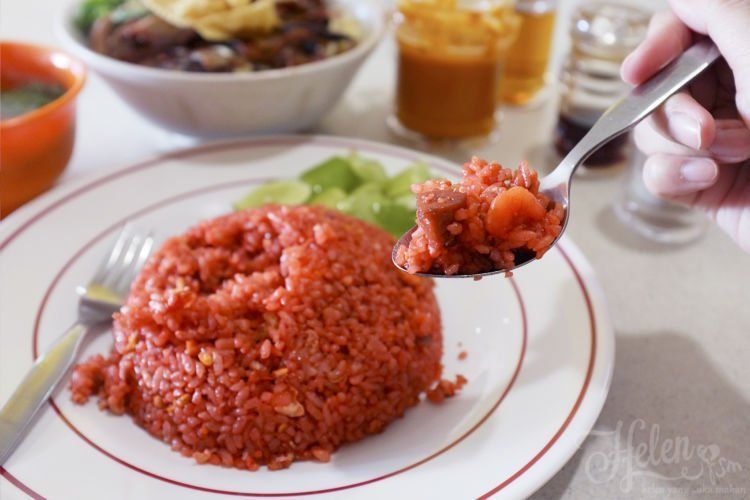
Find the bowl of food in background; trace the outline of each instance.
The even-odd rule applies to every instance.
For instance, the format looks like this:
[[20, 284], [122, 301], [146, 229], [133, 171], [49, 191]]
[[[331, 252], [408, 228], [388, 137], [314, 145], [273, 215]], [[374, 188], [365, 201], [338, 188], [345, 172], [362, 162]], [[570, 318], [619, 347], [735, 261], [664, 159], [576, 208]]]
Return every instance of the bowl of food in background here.
[[73, 150], [75, 135], [75, 112], [76, 98], [85, 81], [86, 70], [83, 63], [56, 49], [14, 42], [0, 42], [0, 129], [2, 144], [0, 154], [0, 217], [4, 217], [24, 203], [51, 187], [67, 165]]
[[202, 0], [76, 0], [62, 15], [59, 28], [66, 46], [86, 62], [130, 105], [143, 116], [168, 130], [199, 137], [212, 137], [305, 130], [318, 121], [339, 99], [364, 61], [376, 45], [384, 31], [385, 12], [379, 0], [248, 0], [233, 2], [209, 2]]

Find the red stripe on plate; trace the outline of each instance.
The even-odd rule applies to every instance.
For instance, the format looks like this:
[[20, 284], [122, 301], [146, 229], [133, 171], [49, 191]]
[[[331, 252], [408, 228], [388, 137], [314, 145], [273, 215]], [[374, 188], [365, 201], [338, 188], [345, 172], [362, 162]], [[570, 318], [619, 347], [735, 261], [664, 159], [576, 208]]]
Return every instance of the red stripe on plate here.
[[[515, 281], [511, 279], [510, 282], [519, 305], [522, 322], [522, 344], [514, 372], [508, 384], [498, 399], [483, 417], [461, 436], [441, 449], [415, 463], [383, 475], [359, 482], [317, 490], [290, 492], [247, 492], [217, 489], [186, 483], [165, 477], [132, 464], [101, 447], [87, 436], [71, 422], [55, 402], [53, 398], [50, 398], [51, 407], [68, 427], [87, 444], [121, 465], [152, 478], [187, 488], [207, 492], [241, 496], [272, 497], [311, 495], [328, 493], [363, 486], [398, 475], [421, 465], [443, 454], [463, 441], [484, 424], [500, 405], [507, 395], [519, 374], [526, 352], [528, 329], [525, 304]], [[251, 179], [205, 187], [175, 196], [141, 209], [109, 227], [89, 241], [66, 262], [46, 290], [36, 316], [32, 340], [32, 349], [34, 360], [38, 354], [38, 335], [42, 316], [48, 300], [63, 275], [85, 252], [111, 232], [122, 225], [126, 221], [161, 207], [201, 194], [215, 190], [219, 190], [247, 183], [265, 181], [265, 179]]]
[[571, 411], [559, 429], [537, 455], [536, 455], [526, 464], [511, 476], [497, 486], [478, 498], [483, 500], [492, 496], [514, 481], [535, 464], [538, 460], [542, 458], [555, 443], [565, 431], [578, 410], [587, 391], [592, 375], [595, 363], [597, 342], [595, 314], [588, 291], [578, 271], [562, 247], [558, 246], [557, 247], [571, 269], [581, 290], [586, 303], [589, 315], [591, 338], [591, 347], [588, 367], [583, 386]]
[[30, 497], [36, 500], [45, 500], [45, 498], [34, 491], [15, 477], [3, 467], [0, 465], [0, 476], [1, 476], [8, 480], [8, 481]]

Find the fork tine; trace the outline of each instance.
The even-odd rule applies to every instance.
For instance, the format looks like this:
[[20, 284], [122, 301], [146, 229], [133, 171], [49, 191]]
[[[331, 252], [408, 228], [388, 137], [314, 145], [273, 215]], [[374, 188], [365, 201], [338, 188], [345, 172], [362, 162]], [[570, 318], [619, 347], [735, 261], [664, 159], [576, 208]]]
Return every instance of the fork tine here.
[[141, 236], [135, 233], [129, 240], [125, 250], [106, 276], [104, 281], [102, 284], [113, 290], [115, 289], [117, 284], [130, 266], [135, 257], [142, 242]]
[[130, 223], [126, 223], [122, 228], [113, 246], [107, 256], [104, 257], [101, 262], [90, 283], [102, 283], [114, 265], [120, 258], [128, 240], [129, 240], [132, 227]]
[[153, 247], [154, 241], [153, 233], [149, 232], [145, 240], [138, 257], [137, 261], [134, 266], [133, 270], [137, 272], [145, 263], [150, 255]]
[[153, 233], [149, 233], [142, 241], [136, 253], [135, 257], [132, 261], [129, 266], [118, 280], [115, 286], [116, 293], [123, 295], [127, 293], [132, 282], [150, 255], [154, 242]]

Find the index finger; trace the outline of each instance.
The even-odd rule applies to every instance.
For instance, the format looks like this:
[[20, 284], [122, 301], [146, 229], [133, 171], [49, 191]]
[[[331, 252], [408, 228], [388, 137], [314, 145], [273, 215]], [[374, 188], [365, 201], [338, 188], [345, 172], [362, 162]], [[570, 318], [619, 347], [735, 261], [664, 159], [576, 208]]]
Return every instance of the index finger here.
[[634, 85], [638, 85], [646, 80], [677, 57], [691, 45], [692, 39], [692, 32], [672, 11], [661, 11], [652, 17], [645, 40], [623, 61], [621, 68], [621, 77], [627, 82]]

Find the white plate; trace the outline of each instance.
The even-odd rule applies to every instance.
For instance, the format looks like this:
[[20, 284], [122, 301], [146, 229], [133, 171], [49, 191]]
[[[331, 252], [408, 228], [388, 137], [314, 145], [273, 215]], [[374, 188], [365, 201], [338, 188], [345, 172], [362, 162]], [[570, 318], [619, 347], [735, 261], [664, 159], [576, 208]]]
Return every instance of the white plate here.
[[[518, 271], [512, 279], [442, 280], [436, 288], [444, 319], [445, 375], [464, 374], [470, 382], [458, 396], [438, 406], [423, 402], [379, 435], [342, 447], [328, 464], [304, 462], [285, 470], [250, 472], [196, 464], [145, 433], [128, 418], [101, 413], [93, 402], [83, 407], [71, 404], [66, 388], [56, 393], [21, 446], [1, 470], [0, 495], [5, 500], [29, 496], [62, 499], [193, 499], [216, 493], [239, 496], [321, 496], [339, 498], [473, 498], [485, 496], [516, 498], [532, 493], [564, 465], [591, 429], [605, 400], [613, 367], [614, 337], [602, 294], [589, 265], [568, 238], [539, 261]], [[85, 283], [125, 219], [155, 230], [159, 239], [176, 233], [200, 220], [228, 211], [230, 203], [263, 179], [293, 177], [322, 159], [354, 149], [383, 162], [391, 174], [416, 159], [425, 159], [439, 174], [454, 175], [459, 167], [442, 160], [391, 146], [344, 138], [284, 136], [210, 145], [165, 156], [59, 188], [7, 219], [0, 228], [0, 401], [5, 401], [39, 352], [74, 320], [76, 311], [75, 285]], [[112, 342], [107, 334], [95, 338], [84, 354], [107, 351]], [[469, 358], [459, 361], [458, 353], [465, 348]]]

